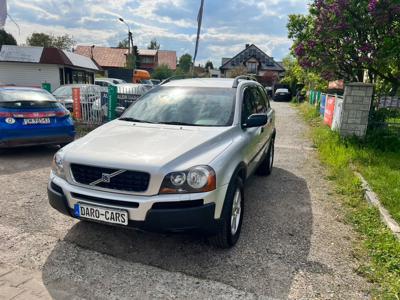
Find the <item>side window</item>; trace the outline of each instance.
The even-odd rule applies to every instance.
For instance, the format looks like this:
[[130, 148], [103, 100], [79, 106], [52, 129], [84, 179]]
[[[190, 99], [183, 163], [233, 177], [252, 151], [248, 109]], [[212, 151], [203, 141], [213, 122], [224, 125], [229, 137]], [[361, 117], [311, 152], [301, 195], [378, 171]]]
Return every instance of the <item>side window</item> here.
[[264, 88], [258, 87], [260, 88], [258, 88], [263, 98], [267, 108], [267, 110], [269, 110], [271, 106], [270, 105], [269, 97], [266, 92]]
[[265, 113], [267, 112], [267, 108], [265, 99], [264, 99], [263, 95], [258, 87], [253, 87], [252, 90], [253, 95], [255, 112], [253, 113]]
[[244, 93], [242, 107], [241, 118], [241, 122], [242, 124], [246, 123], [247, 118], [252, 114], [255, 113], [254, 106], [253, 97], [252, 88], [248, 87], [249, 88], [245, 88]]

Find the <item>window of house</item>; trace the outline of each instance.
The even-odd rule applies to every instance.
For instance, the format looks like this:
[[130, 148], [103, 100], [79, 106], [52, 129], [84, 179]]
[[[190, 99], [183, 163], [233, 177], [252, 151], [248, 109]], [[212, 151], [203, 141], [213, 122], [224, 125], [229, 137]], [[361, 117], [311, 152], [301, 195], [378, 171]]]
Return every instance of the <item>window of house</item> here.
[[248, 62], [247, 64], [247, 68], [248, 72], [253, 74], [257, 74], [257, 63], [255, 62]]

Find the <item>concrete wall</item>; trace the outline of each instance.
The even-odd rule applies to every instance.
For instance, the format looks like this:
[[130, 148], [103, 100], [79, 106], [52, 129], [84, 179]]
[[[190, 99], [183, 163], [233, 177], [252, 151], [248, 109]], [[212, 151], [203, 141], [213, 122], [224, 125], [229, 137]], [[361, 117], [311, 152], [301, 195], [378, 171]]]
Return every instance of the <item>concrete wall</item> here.
[[10, 84], [30, 86], [37, 86], [41, 87], [41, 84], [46, 82], [51, 84], [51, 89], [53, 90], [60, 86], [60, 81], [59, 68], [57, 65], [26, 63], [0, 62], [0, 84]]
[[373, 84], [357, 83], [350, 83], [345, 86], [344, 98], [343, 107], [341, 118], [341, 123], [339, 126], [339, 131], [342, 136], [353, 136], [364, 137], [366, 133], [368, 125], [369, 115], [371, 107], [373, 91]]

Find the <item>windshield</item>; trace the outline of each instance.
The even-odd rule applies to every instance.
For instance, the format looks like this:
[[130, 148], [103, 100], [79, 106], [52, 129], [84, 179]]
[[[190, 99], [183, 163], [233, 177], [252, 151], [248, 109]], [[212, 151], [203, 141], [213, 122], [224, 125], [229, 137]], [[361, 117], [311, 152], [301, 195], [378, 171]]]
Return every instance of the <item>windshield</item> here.
[[234, 113], [235, 95], [235, 89], [229, 88], [207, 88], [185, 87], [158, 87], [145, 94], [141, 99], [128, 108], [121, 118], [122, 120], [155, 123], [197, 126], [228, 126], [232, 125]]
[[72, 87], [70, 86], [61, 86], [53, 92], [53, 96], [54, 95], [57, 97], [65, 96], [68, 97], [72, 97]]
[[23, 101], [56, 101], [56, 99], [48, 92], [44, 90], [14, 89], [3, 89], [5, 90], [0, 90], [0, 102]]

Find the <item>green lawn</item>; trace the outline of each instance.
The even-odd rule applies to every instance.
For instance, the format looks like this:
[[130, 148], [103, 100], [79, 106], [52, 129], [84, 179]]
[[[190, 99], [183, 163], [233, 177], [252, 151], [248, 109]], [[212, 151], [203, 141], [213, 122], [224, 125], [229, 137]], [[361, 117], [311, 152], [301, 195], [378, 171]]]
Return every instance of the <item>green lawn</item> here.
[[313, 140], [318, 150], [320, 159], [327, 167], [329, 171], [329, 178], [335, 183], [337, 193], [340, 194], [348, 214], [347, 218], [361, 234], [363, 238], [362, 246], [356, 248], [355, 255], [360, 258], [361, 265], [358, 271], [375, 284], [374, 297], [381, 299], [400, 299], [400, 243], [381, 222], [379, 214], [375, 208], [369, 206], [364, 199], [359, 179], [355, 176], [353, 170], [357, 170], [366, 178], [385, 206], [391, 213], [396, 220], [400, 222], [400, 148], [397, 140], [387, 140], [377, 135], [368, 137], [365, 141], [361, 142], [354, 139], [343, 139], [336, 133], [331, 131], [327, 126], [323, 125], [321, 119], [313, 106], [307, 103], [297, 106], [301, 113], [311, 126], [311, 132]]

